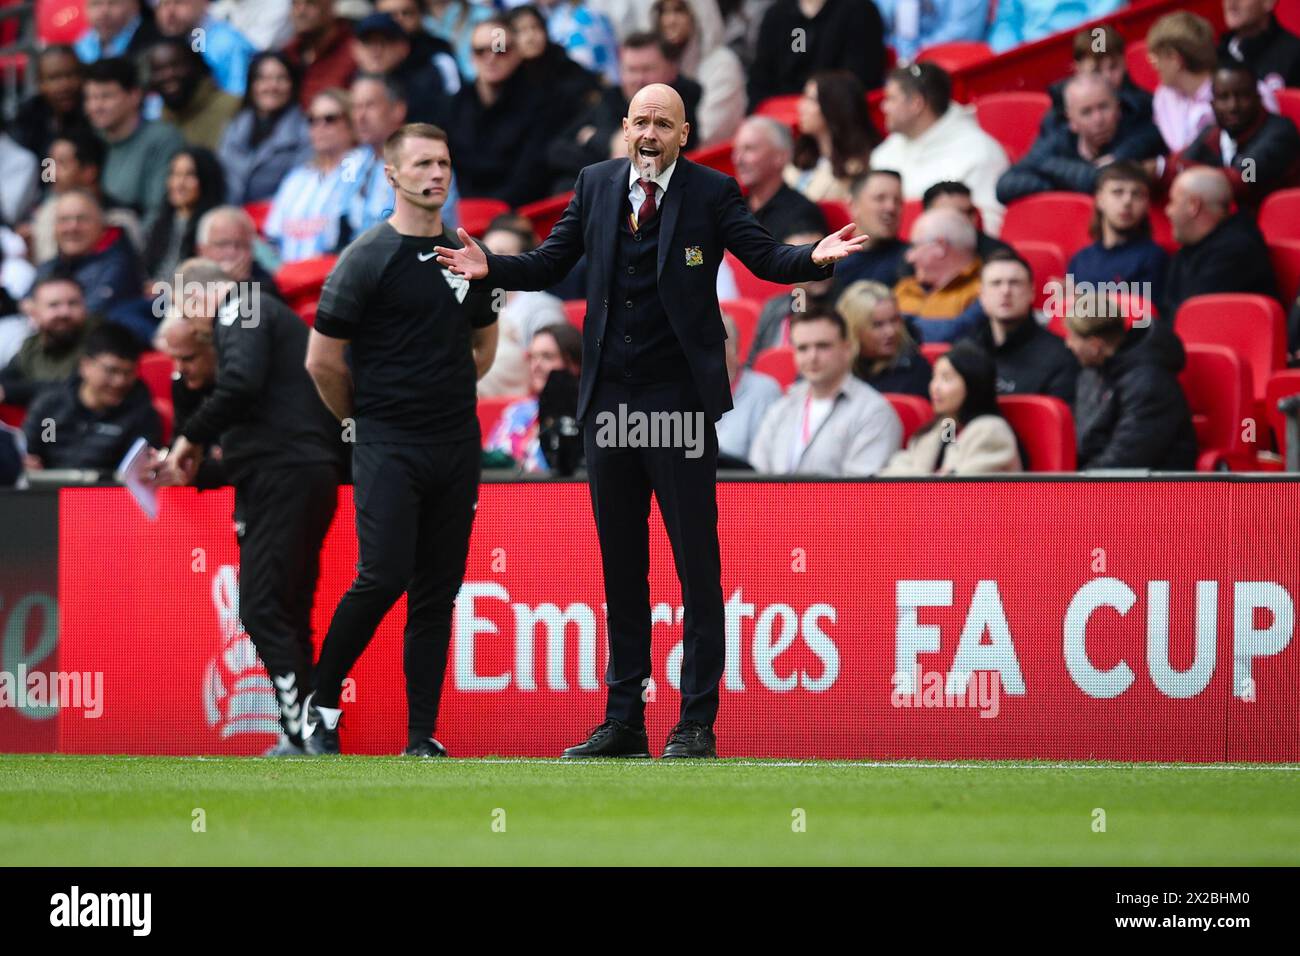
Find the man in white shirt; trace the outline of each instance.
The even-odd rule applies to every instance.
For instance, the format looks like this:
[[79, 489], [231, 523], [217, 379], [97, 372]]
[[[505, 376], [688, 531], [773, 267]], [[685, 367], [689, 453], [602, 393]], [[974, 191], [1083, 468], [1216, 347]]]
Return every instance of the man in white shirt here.
[[281, 49], [295, 35], [290, 14], [291, 0], [217, 0], [209, 7], [209, 13], [213, 18], [227, 22], [244, 36], [260, 51]]
[[732, 390], [733, 407], [716, 422], [720, 457], [719, 467], [743, 467], [767, 410], [782, 396], [782, 389], [779, 383], [769, 375], [743, 367], [739, 353], [739, 333], [735, 322], [724, 310], [722, 318], [727, 333], [726, 348], [726, 363]]
[[998, 235], [1005, 210], [995, 195], [998, 178], [1010, 165], [1002, 146], [980, 128], [970, 108], [951, 102], [951, 82], [947, 73], [932, 63], [918, 63], [892, 70], [887, 78], [881, 108], [889, 135], [870, 155], [873, 169], [896, 169], [902, 174], [904, 199], [921, 199], [929, 187], [941, 181], [960, 181], [970, 188], [974, 203], [980, 211], [986, 231], [994, 236]]
[[832, 476], [868, 476], [876, 473], [902, 444], [902, 424], [889, 402], [875, 389], [850, 374], [855, 350], [842, 317], [833, 312], [796, 313], [791, 317], [790, 336], [801, 380], [792, 385], [785, 397], [774, 404], [766, 414], [750, 452], [750, 461], [756, 471], [772, 474], [816, 474]]

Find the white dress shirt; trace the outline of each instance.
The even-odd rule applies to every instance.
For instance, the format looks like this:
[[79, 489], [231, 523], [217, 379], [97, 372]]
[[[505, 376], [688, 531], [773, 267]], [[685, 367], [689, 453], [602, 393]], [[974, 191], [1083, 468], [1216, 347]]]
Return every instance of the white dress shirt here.
[[[645, 198], [645, 192], [640, 184], [641, 174], [634, 162], [631, 162], [629, 173], [629, 198], [634, 217]], [[663, 197], [667, 189], [676, 165], [676, 160], [651, 180], [657, 187], [655, 198], [656, 213], [661, 206]]]

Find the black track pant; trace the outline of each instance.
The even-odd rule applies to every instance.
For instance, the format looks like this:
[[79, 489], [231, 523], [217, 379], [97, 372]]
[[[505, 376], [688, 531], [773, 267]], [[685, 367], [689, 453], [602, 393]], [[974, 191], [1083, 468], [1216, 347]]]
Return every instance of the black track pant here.
[[316, 676], [316, 705], [338, 707], [343, 681], [372, 638], [383, 617], [405, 591], [409, 599], [404, 641], [404, 667], [407, 689], [409, 739], [413, 742], [433, 736], [446, 665], [454, 600], [463, 581], [480, 480], [481, 450], [478, 439], [437, 445], [357, 444], [352, 451], [359, 557], [357, 577], [338, 605], [322, 648]]
[[339, 471], [331, 464], [254, 471], [236, 482], [235, 518], [240, 547], [239, 616], [276, 688], [282, 729], [295, 741], [300, 741], [302, 702], [310, 691], [313, 653], [311, 615], [319, 574], [321, 546], [336, 512]]

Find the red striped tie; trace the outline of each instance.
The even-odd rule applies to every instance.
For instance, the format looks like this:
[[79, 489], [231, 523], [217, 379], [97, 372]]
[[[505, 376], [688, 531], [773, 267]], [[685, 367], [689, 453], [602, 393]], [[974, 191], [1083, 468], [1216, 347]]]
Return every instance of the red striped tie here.
[[638, 228], [644, 224], [655, 215], [656, 210], [655, 193], [655, 182], [642, 178], [639, 183], [645, 193], [645, 197], [639, 208], [637, 215]]

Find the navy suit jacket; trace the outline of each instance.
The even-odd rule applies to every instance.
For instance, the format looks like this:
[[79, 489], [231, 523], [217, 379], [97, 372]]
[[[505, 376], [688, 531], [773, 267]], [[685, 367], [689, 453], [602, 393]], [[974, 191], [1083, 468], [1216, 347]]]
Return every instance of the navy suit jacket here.
[[[832, 270], [812, 264], [813, 244], [795, 247], [779, 243], [753, 217], [734, 178], [680, 157], [659, 207], [658, 286], [660, 298], [687, 360], [705, 410], [714, 421], [733, 406], [725, 361], [725, 332], [716, 291], [716, 276], [725, 250], [730, 250], [756, 277], [784, 284], [827, 278]], [[564, 278], [583, 254], [587, 255], [587, 308], [584, 326], [583, 366], [579, 390], [578, 419], [585, 417], [600, 365], [619, 225], [629, 188], [630, 159], [616, 159], [588, 166], [578, 176], [572, 201], [543, 244], [535, 250], [518, 256], [487, 256], [489, 273], [483, 283], [505, 289], [536, 290], [549, 288]]]

